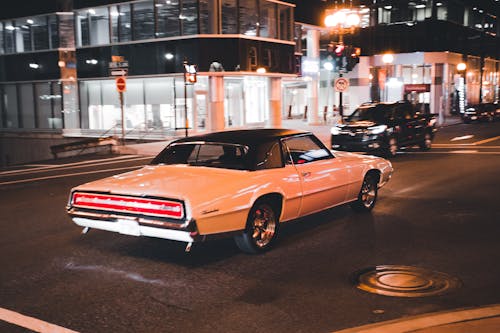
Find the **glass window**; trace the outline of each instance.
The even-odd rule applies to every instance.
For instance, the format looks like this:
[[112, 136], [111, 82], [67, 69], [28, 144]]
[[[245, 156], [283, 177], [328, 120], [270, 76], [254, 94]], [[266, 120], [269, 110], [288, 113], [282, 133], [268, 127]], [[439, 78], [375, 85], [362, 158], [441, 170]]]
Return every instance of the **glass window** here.
[[4, 45], [3, 28], [3, 22], [0, 22], [0, 54], [3, 54], [4, 52]]
[[58, 21], [58, 17], [55, 15], [50, 15], [48, 18], [48, 24], [50, 40], [50, 44], [49, 48], [54, 49], [58, 48], [59, 46], [59, 36]]
[[132, 4], [133, 12], [133, 31], [134, 40], [141, 40], [154, 38], [154, 6], [153, 1], [149, 1], [141, 2]]
[[156, 33], [157, 37], [163, 37], [180, 36], [179, 8], [179, 2], [169, 2], [167, 3], [159, 3], [156, 5], [162, 5], [156, 7], [157, 13], [157, 31]]
[[222, 34], [237, 34], [238, 32], [237, 27], [238, 29], [237, 23], [238, 25], [237, 19], [238, 15], [237, 14], [237, 0], [223, 0], [222, 3], [221, 15], [222, 17]]
[[180, 18], [182, 35], [191, 35], [198, 34], [198, 14], [197, 16], [198, 8], [198, 0], [183, 0], [181, 6], [181, 10], [179, 18]]
[[30, 129], [35, 128], [35, 115], [33, 89], [33, 87], [31, 83], [27, 84], [20, 84], [18, 92], [20, 93], [20, 97], [21, 107], [20, 107], [22, 123], [22, 127]]
[[4, 125], [5, 128], [18, 128], [19, 125], [18, 120], [18, 113], [17, 92], [17, 88], [15, 84], [9, 84], [5, 85], [4, 92], [5, 119], [6, 123]]
[[329, 159], [333, 157], [328, 149], [327, 149], [311, 136], [306, 134], [305, 136], [301, 136], [289, 138], [284, 140], [286, 160], [290, 165], [290, 161], [293, 161], [293, 164], [303, 164], [325, 159]]
[[279, 39], [289, 41], [293, 40], [292, 29], [293, 15], [293, 11], [292, 7], [286, 6], [287, 5], [278, 4], [279, 18]]
[[239, 11], [239, 15], [240, 33], [245, 35], [254, 36], [258, 36], [258, 20], [257, 5], [256, 0], [240, 0], [239, 2], [240, 6]]
[[119, 14], [118, 24], [119, 36], [119, 41], [122, 42], [133, 40], [132, 39], [131, 13], [130, 6], [131, 5], [127, 4], [126, 5], [122, 5], [118, 6]]
[[90, 21], [90, 41], [91, 45], [96, 45], [109, 44], [110, 40], [109, 25], [109, 15], [107, 7], [101, 7], [97, 8], [92, 8], [88, 10]]
[[31, 19], [31, 26], [33, 38], [33, 42], [34, 50], [42, 50], [49, 49], [49, 34], [48, 30], [47, 15], [42, 17], [38, 17]]
[[26, 21], [26, 19], [19, 19], [15, 21], [16, 41], [16, 51], [19, 52], [23, 52], [30, 51], [32, 50], [31, 41], [32, 40], [31, 35], [31, 31], [30, 27]]
[[118, 10], [118, 6], [110, 6], [109, 12], [110, 16], [111, 28], [111, 42], [114, 43], [119, 42], [119, 16], [120, 14]]
[[260, 36], [263, 37], [273, 38], [277, 38], [277, 27], [276, 14], [277, 8], [275, 3], [266, 1], [261, 1], [260, 6]]
[[46, 129], [51, 128], [52, 112], [51, 102], [54, 97], [51, 93], [51, 83], [36, 83], [35, 88], [36, 93], [35, 97], [37, 108], [37, 122], [38, 128]]
[[[90, 43], [89, 20], [87, 14], [87, 10], [76, 11], [75, 21], [76, 19], [76, 34], [77, 44], [78, 46], [82, 46], [89, 45]], [[52, 29], [52, 24], [51, 26], [51, 31]]]
[[152, 78], [144, 80], [145, 88], [146, 117], [146, 121], [148, 125], [148, 128], [156, 129], [171, 128], [175, 127], [174, 116], [174, 98], [172, 86], [173, 82], [172, 78]]
[[210, 0], [198, 0], [199, 5], [198, 3], [199, 11], [198, 9], [199, 17], [199, 23], [200, 29], [199, 33], [202, 34], [208, 34], [212, 33], [213, 34], [218, 33], [218, 31], [213, 31], [213, 26], [214, 28], [215, 24], [212, 24], [213, 20], [217, 18], [212, 14], [209, 5]]
[[13, 21], [7, 21], [5, 22], [4, 23], [4, 43], [5, 53], [14, 53], [15, 51], [15, 28], [12, 22]]
[[256, 167], [257, 170], [277, 168], [283, 167], [282, 155], [281, 150], [280, 144], [277, 142], [268, 142], [270, 143], [260, 145], [257, 152]]

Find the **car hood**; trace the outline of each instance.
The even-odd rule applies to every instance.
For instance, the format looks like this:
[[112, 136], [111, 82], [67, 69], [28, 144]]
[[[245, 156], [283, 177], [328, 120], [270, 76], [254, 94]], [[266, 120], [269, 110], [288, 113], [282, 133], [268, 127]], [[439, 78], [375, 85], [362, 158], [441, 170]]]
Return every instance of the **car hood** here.
[[182, 200], [195, 193], [197, 198], [201, 200], [212, 197], [217, 190], [229, 192], [231, 186], [234, 186], [237, 179], [243, 179], [248, 178], [243, 175], [249, 171], [223, 169], [203, 167], [195, 167], [184, 165], [150, 165], [137, 170], [121, 174], [84, 184], [75, 188], [75, 190], [86, 191], [95, 191], [113, 194], [131, 195], [138, 196], [156, 196]]
[[351, 122], [347, 122], [344, 124], [339, 126], [339, 128], [346, 130], [366, 129], [367, 128], [372, 127], [377, 125], [377, 123], [372, 121], [349, 121]]

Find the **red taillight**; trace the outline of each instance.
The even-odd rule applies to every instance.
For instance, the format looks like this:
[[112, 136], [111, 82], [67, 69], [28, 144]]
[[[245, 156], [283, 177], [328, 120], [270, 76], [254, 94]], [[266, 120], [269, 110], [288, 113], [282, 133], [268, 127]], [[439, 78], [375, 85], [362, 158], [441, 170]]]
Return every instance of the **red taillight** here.
[[104, 210], [118, 212], [135, 213], [147, 215], [164, 217], [180, 219], [184, 217], [183, 208], [182, 204], [180, 202], [158, 199], [153, 199], [132, 197], [108, 195], [104, 194], [80, 193], [79, 192], [73, 194], [72, 206], [82, 208]]

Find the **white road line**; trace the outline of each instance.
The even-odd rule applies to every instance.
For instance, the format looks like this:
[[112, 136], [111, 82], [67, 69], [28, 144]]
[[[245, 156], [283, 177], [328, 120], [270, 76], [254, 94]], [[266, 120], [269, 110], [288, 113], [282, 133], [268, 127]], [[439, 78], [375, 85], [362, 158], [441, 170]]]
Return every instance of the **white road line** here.
[[2, 182], [0, 182], [0, 186], [3, 185], [8, 185], [21, 183], [32, 182], [42, 180], [53, 179], [69, 177], [88, 174], [101, 173], [115, 171], [119, 171], [135, 169], [142, 167], [143, 166], [133, 166], [131, 167], [126, 167], [109, 169], [101, 170], [91, 171], [76, 173], [67, 174], [42, 177], [25, 179], [12, 181]]
[[0, 320], [22, 327], [29, 329], [36, 332], [45, 333], [79, 333], [76, 331], [72, 330], [31, 317], [9, 310], [0, 307]]
[[489, 142], [494, 141], [500, 138], [500, 136], [495, 136], [497, 137], [494, 137], [487, 139], [475, 142], [474, 143], [475, 145], [479, 145], [484, 143], [488, 143]]
[[464, 148], [483, 149], [499, 149], [500, 147], [500, 146], [479, 146], [475, 144], [471, 143], [472, 144], [434, 144], [433, 142], [432, 147], [449, 148]]
[[123, 162], [136, 161], [147, 160], [151, 160], [153, 157], [145, 157], [141, 156], [141, 157], [130, 158], [130, 157], [125, 158], [125, 157], [105, 159], [94, 160], [79, 162], [58, 165], [54, 165], [49, 167], [43, 167], [36, 169], [30, 169], [16, 170], [0, 172], [0, 176], [5, 175], [33, 173], [39, 173], [59, 168], [64, 168], [64, 170], [78, 168], [90, 164], [93, 166], [100, 165], [105, 165], [115, 163], [119, 160], [123, 160]]

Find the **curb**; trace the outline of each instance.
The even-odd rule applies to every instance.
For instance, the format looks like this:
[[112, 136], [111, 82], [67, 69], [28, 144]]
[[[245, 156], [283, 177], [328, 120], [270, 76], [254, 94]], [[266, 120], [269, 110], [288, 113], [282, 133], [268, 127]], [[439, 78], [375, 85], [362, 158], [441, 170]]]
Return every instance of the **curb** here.
[[333, 332], [331, 333], [378, 333], [382, 332], [387, 333], [398, 333], [411, 332], [428, 328], [431, 328], [448, 324], [459, 323], [468, 321], [486, 319], [500, 316], [500, 304], [481, 307], [449, 311], [440, 312], [415, 316], [362, 326]]

